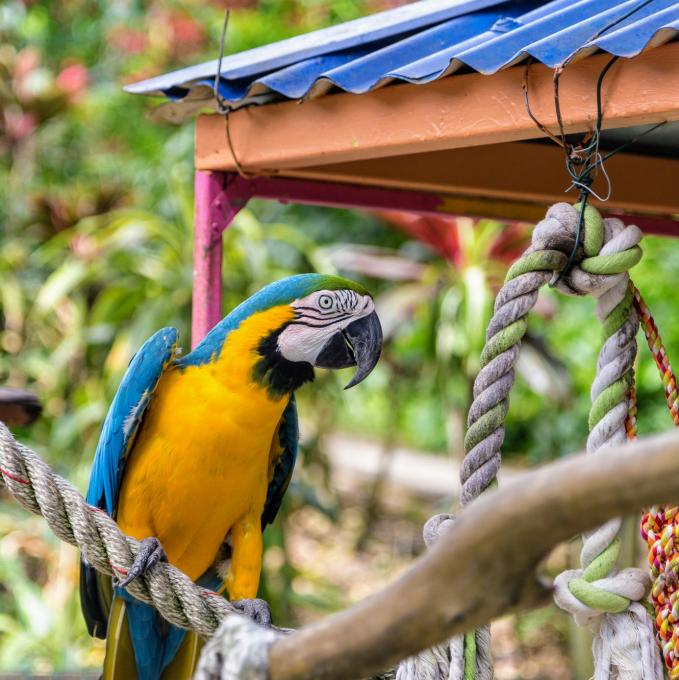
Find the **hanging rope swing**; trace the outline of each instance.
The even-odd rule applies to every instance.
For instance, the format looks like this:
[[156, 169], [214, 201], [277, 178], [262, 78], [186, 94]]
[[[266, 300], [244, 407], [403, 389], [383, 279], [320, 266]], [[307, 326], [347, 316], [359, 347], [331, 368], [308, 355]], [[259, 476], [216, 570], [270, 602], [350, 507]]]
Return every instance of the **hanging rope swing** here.
[[[465, 457], [461, 472], [463, 507], [496, 482], [504, 436], [504, 426], [520, 343], [526, 331], [526, 316], [536, 303], [538, 290], [546, 283], [568, 295], [591, 295], [597, 299], [597, 313], [605, 334], [593, 385], [587, 448], [589, 454], [636, 436], [636, 412], [633, 365], [636, 355], [636, 334], [641, 316], [649, 344], [660, 369], [675, 423], [678, 404], [674, 378], [651, 316], [627, 273], [641, 258], [641, 231], [616, 219], [604, 219], [587, 203], [591, 194], [603, 202], [610, 196], [611, 186], [603, 164], [607, 159], [665, 123], [653, 126], [637, 138], [603, 156], [599, 150], [603, 118], [602, 89], [605, 76], [618, 58], [614, 56], [601, 71], [596, 84], [597, 112], [594, 129], [578, 146], [567, 142], [559, 100], [559, 78], [572, 57], [567, 58], [554, 72], [554, 104], [560, 135], [554, 135], [531, 111], [528, 93], [529, 60], [523, 85], [527, 113], [540, 130], [563, 148], [572, 186], [580, 191], [579, 205], [556, 204], [534, 230], [530, 247], [511, 268], [497, 297], [481, 359], [481, 370], [475, 382], [465, 441]], [[589, 625], [594, 631], [595, 680], [614, 678], [660, 680], [664, 674], [655, 649], [652, 622], [641, 603], [648, 591], [648, 578], [640, 569], [615, 570], [620, 551], [620, 520], [614, 520], [585, 536], [580, 569], [563, 572], [555, 582], [557, 604], [574, 615], [578, 623]], [[656, 621], [667, 666], [679, 678], [679, 660], [675, 659], [675, 644], [679, 635], [679, 601], [676, 574], [679, 552], [674, 553], [674, 535], [679, 536], [679, 508], [653, 509], [644, 517], [642, 533], [650, 544], [654, 578], [653, 598], [657, 613]], [[450, 665], [432, 678], [489, 680], [493, 676], [488, 629], [449, 642]], [[591, 186], [600, 169], [609, 185], [606, 197], [597, 196]], [[465, 663], [458, 670], [454, 659], [461, 655]], [[647, 4], [643, 1], [615, 24]]]
[[[603, 219], [593, 207], [561, 203], [549, 208], [546, 218], [535, 227], [530, 247], [508, 272], [504, 286], [497, 295], [494, 314], [488, 327], [486, 344], [481, 356], [481, 369], [475, 381], [465, 441], [466, 454], [461, 471], [462, 488], [461, 503], [466, 505], [495, 483], [500, 461], [506, 415], [521, 341], [527, 329], [527, 315], [535, 305], [540, 287], [558, 280], [556, 288], [567, 295], [591, 295], [597, 298], [597, 314], [604, 327], [604, 341], [593, 386], [588, 453], [593, 453], [609, 445], [623, 442], [634, 429], [633, 366], [636, 355], [636, 333], [639, 323], [634, 296], [642, 303], [626, 272], [641, 259], [640, 230], [617, 219]], [[642, 605], [633, 604], [647, 595], [649, 578], [640, 570], [626, 570], [612, 576], [619, 553], [619, 519], [586, 536], [581, 569], [563, 573], [556, 581], [556, 602], [575, 615], [579, 622], [596, 623], [602, 634], [596, 646], [597, 666], [596, 678], [615, 677], [625, 655], [637, 659], [633, 668], [646, 670], [622, 678], [662, 678], [662, 670], [655, 649], [652, 626]], [[398, 678], [492, 679], [488, 629], [483, 629], [462, 639], [451, 640], [448, 649], [449, 664], [433, 675], [422, 672], [401, 673]], [[410, 660], [410, 668], [425, 668], [430, 662], [421, 654], [418, 661]], [[618, 619], [608, 618], [603, 628], [601, 618], [630, 610]], [[638, 643], [638, 649], [628, 650], [629, 640]], [[436, 659], [442, 656], [441, 648], [431, 651]], [[564, 273], [564, 268], [571, 259], [574, 264]], [[579, 238], [581, 216], [585, 226]]]
[[[636, 353], [635, 336], [640, 320], [662, 377], [667, 401], [675, 423], [679, 422], [679, 392], [666, 352], [649, 311], [626, 272], [641, 258], [639, 230], [616, 219], [602, 220], [595, 208], [556, 204], [534, 230], [531, 246], [509, 271], [506, 281], [497, 297], [468, 418], [469, 428], [465, 441], [466, 455], [462, 468], [462, 501], [464, 506], [495, 482], [515, 364], [528, 317], [541, 287], [559, 277], [576, 241], [580, 215], [584, 213], [584, 229], [573, 267], [562, 277], [556, 288], [570, 295], [591, 294], [597, 298], [597, 313], [603, 324], [605, 337], [593, 386], [588, 449], [591, 453], [637, 435], [633, 364]], [[638, 601], [645, 597], [650, 579], [638, 569], [613, 573], [619, 552], [617, 519], [585, 537], [582, 569], [564, 573], [556, 582], [557, 602], [574, 613], [579, 620], [598, 626], [600, 637], [596, 645], [597, 677], [662, 678], [662, 670], [653, 640], [652, 621]], [[197, 678], [267, 678], [268, 669], [267, 650], [285, 631], [264, 628], [234, 613], [227, 600], [192, 583], [189, 578], [167, 563], [159, 563], [145, 578], [134, 581], [128, 588], [136, 598], [154, 605], [169, 622], [213, 639], [206, 647]], [[53, 472], [34, 452], [16, 442], [6, 427], [0, 423], [0, 475], [15, 498], [29, 510], [43, 515], [56, 536], [80, 548], [85, 558], [102, 573], [119, 576], [127, 572], [138, 546], [137, 541], [123, 535], [109, 516], [87, 505], [75, 488]], [[643, 517], [642, 532], [649, 545], [654, 584], [652, 591], [658, 635], [664, 644], [663, 653], [671, 678], [679, 677], [679, 663], [675, 651], [678, 634], [677, 595], [679, 552], [675, 547], [679, 507], [653, 507]], [[483, 629], [449, 641], [403, 661], [395, 671], [397, 680], [422, 680], [492, 678], [489, 628]], [[425, 525], [425, 540], [428, 545], [455, 526], [452, 515], [438, 515]]]

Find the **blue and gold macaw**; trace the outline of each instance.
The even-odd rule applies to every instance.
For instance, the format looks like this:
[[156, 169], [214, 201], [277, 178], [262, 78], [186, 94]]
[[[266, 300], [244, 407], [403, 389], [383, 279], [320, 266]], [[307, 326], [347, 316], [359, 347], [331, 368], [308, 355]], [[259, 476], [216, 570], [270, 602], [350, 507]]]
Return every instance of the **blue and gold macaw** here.
[[[339, 277], [303, 273], [269, 285], [233, 310], [187, 356], [178, 357], [176, 328], [164, 328], [151, 337], [132, 359], [104, 422], [93, 466], [86, 500], [115, 517], [122, 530], [143, 542], [127, 578], [115, 586], [84, 562], [81, 571], [81, 606], [91, 634], [107, 638], [103, 680], [150, 680], [191, 677], [200, 647], [197, 636], [169, 625], [151, 607], [134, 599], [122, 587], [164, 558], [206, 587], [226, 590], [231, 601], [258, 621], [270, 621], [267, 605], [256, 598], [261, 570], [263, 528], [274, 520], [291, 477], [297, 453], [298, 427], [294, 391], [315, 377], [313, 367], [335, 368], [358, 367], [347, 388], [365, 379], [378, 361], [383, 336], [371, 296], [363, 287]], [[230, 551], [230, 563], [224, 579], [216, 575], [215, 561], [226, 544]]]

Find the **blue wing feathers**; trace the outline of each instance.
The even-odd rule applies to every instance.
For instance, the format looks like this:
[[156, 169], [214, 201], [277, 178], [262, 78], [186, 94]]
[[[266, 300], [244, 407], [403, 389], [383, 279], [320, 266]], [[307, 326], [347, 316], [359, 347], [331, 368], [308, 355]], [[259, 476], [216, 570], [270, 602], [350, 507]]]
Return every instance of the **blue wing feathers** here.
[[[142, 346], [132, 359], [106, 416], [95, 455], [86, 497], [87, 502], [100, 508], [113, 515], [124, 468], [126, 457], [155, 388], [165, 368], [174, 356], [178, 335], [176, 329], [167, 327], [157, 332]], [[100, 598], [98, 580], [94, 568], [83, 562], [81, 566], [80, 589], [82, 611], [91, 635], [104, 638], [106, 634], [108, 613]]]
[[175, 328], [168, 327], [160, 330], [148, 339], [132, 359], [108, 412], [103, 425], [93, 464], [86, 498], [89, 503], [99, 507], [112, 516], [114, 511], [127, 453], [137, 431], [157, 383], [168, 363], [173, 359], [177, 342], [177, 332]]
[[293, 394], [283, 413], [279, 430], [279, 437], [282, 453], [275, 466], [273, 476], [268, 488], [266, 501], [262, 517], [262, 528], [273, 522], [278, 512], [292, 475], [296, 461], [298, 449], [299, 430], [295, 398]]
[[116, 596], [124, 598], [126, 605], [126, 612], [132, 641], [136, 667], [139, 680], [158, 680], [166, 666], [173, 660], [186, 634], [186, 630], [176, 627], [164, 621], [155, 608], [137, 600], [122, 589], [116, 589]]
[[[165, 369], [175, 356], [178, 332], [173, 328], [164, 328], [147, 340], [131, 361], [105, 419], [94, 459], [86, 501], [114, 515], [118, 496], [127, 456], [156, 386]], [[157, 679], [166, 665], [173, 659], [185, 635], [185, 631], [164, 623], [153, 608], [116, 589], [116, 596], [123, 597], [127, 604], [127, 615], [139, 675], [150, 680]], [[283, 412], [278, 432], [281, 454], [275, 465], [262, 516], [262, 527], [274, 521], [291, 478], [297, 456], [298, 444], [298, 421], [294, 394]], [[94, 571], [89, 565], [83, 564], [81, 579], [81, 600], [90, 631], [106, 634], [106, 617], [100, 606], [94, 582]], [[188, 357], [174, 362], [179, 367], [203, 362], [206, 357]], [[227, 326], [238, 325], [240, 315], [236, 313]], [[217, 577], [213, 582], [203, 584], [214, 588], [222, 580]], [[227, 327], [219, 330], [226, 334], [233, 328]], [[205, 576], [214, 575], [210, 570]]]

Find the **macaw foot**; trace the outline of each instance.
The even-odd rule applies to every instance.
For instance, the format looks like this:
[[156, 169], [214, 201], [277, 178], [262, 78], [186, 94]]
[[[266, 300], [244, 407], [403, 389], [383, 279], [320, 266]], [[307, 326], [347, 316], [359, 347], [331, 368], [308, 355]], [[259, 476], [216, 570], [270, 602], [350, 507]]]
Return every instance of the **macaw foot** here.
[[138, 552], [131, 567], [128, 572], [126, 578], [122, 581], [118, 583], [118, 587], [125, 587], [138, 577], [147, 573], [159, 562], [167, 562], [167, 556], [159, 540], [153, 536], [140, 541]]
[[253, 599], [244, 599], [230, 602], [233, 606], [247, 617], [259, 624], [269, 626], [273, 623], [270, 609], [268, 604], [264, 599], [255, 598]]

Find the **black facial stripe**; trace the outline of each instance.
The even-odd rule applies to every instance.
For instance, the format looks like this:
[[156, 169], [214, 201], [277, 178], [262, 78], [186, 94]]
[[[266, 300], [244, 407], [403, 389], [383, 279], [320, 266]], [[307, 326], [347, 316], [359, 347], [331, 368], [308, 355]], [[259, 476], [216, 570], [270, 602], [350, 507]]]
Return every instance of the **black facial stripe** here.
[[260, 357], [253, 368], [253, 376], [257, 381], [266, 386], [270, 394], [278, 396], [291, 393], [303, 384], [314, 379], [314, 373], [312, 365], [307, 362], [291, 362], [283, 357], [278, 347], [278, 336], [289, 324], [285, 325], [262, 340], [258, 347], [258, 353]]
[[[348, 312], [344, 310], [336, 308], [326, 310], [322, 310], [314, 308], [303, 307], [299, 307], [294, 309], [298, 318], [303, 318], [309, 316], [311, 316], [315, 318], [324, 319], [332, 318], [336, 316], [340, 316]], [[300, 310], [306, 310], [301, 313]]]
[[320, 308], [303, 306], [299, 306], [294, 308], [297, 310], [301, 310], [318, 313], [324, 315], [328, 315], [333, 313], [337, 313], [337, 310], [330, 308], [325, 310]]

